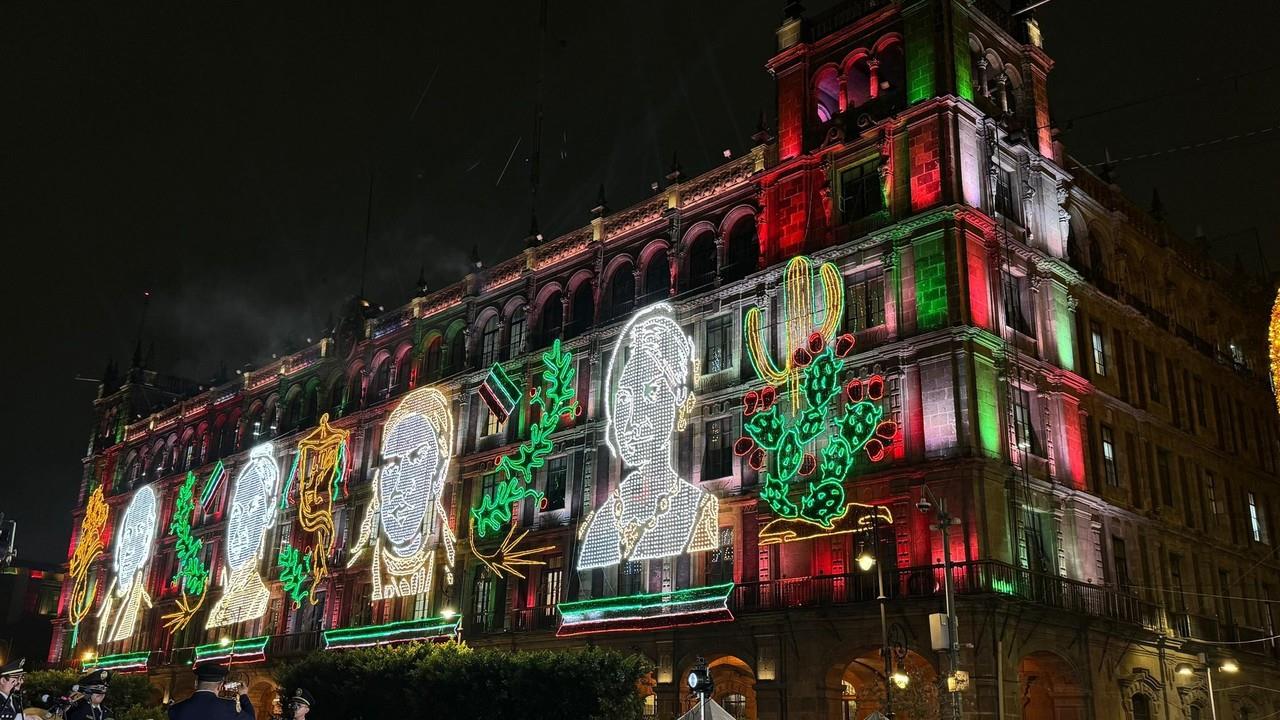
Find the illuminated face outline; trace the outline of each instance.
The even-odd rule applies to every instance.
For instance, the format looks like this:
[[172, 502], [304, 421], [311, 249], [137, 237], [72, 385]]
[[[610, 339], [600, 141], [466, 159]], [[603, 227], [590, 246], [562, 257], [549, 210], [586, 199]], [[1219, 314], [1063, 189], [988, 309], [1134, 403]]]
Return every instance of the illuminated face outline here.
[[673, 434], [676, 430], [679, 407], [688, 398], [693, 352], [692, 344], [671, 314], [671, 307], [663, 302], [637, 311], [623, 329], [610, 361], [605, 387], [610, 390], [605, 396], [607, 425], [606, 439], [611, 451], [629, 467], [642, 469], [664, 459], [670, 464]]
[[232, 571], [241, 570], [260, 558], [262, 545], [268, 530], [275, 524], [277, 517], [275, 500], [280, 472], [274, 458], [273, 443], [267, 442], [252, 448], [247, 464], [236, 477], [229, 502], [225, 557], [227, 565]]
[[118, 594], [122, 596], [128, 593], [139, 573], [146, 567], [152, 553], [158, 516], [158, 499], [152, 486], [148, 485], [140, 488], [135, 492], [121, 520], [121, 526], [113, 559], [113, 567], [117, 576]]
[[429, 532], [434, 523], [431, 513], [441, 497], [450, 460], [449, 445], [452, 435], [452, 423], [447, 399], [437, 388], [422, 388], [407, 395], [388, 419], [381, 452], [382, 463], [377, 477], [379, 500], [378, 519], [382, 534], [394, 555], [406, 557], [420, 550], [424, 534]]

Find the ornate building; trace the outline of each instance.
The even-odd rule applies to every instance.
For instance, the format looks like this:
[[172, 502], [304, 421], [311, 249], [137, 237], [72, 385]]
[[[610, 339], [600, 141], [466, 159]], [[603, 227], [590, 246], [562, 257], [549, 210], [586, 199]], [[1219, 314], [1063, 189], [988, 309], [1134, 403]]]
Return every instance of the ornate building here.
[[[766, 67], [777, 83], [777, 128], [747, 154], [693, 178], [674, 169], [661, 192], [621, 212], [596, 207], [590, 224], [553, 239], [529, 237], [524, 253], [385, 312], [360, 299], [319, 343], [207, 390], [167, 380], [140, 366], [102, 386], [50, 660], [149, 670], [168, 696], [188, 692], [187, 664], [228, 655], [252, 668], [307, 650], [459, 635], [472, 645], [554, 649], [594, 643], [645, 654], [656, 668], [646, 691], [651, 714], [670, 718], [691, 702], [682, 680], [699, 655], [709, 660], [719, 702], [740, 718], [803, 720], [862, 718], [883, 706], [888, 685], [899, 718], [978, 717], [1093, 720], [1209, 717], [1205, 664], [1212, 666], [1220, 717], [1261, 718], [1280, 708], [1274, 596], [1277, 421], [1266, 372], [1266, 291], [1245, 286], [1066, 153], [1051, 129], [1046, 79], [1052, 67], [1032, 12], [1011, 15], [989, 0], [850, 0], [815, 18], [788, 12]], [[956, 590], [954, 654], [931, 643], [930, 614], [942, 612], [947, 583]], [[884, 662], [877, 570], [882, 577], [889, 663]], [[1219, 675], [1226, 649], [1242, 671]]]

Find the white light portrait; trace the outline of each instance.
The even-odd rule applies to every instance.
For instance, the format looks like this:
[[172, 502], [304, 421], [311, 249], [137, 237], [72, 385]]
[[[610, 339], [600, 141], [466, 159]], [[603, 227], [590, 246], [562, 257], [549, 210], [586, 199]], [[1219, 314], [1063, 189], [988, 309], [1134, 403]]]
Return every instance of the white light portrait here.
[[152, 554], [158, 518], [158, 500], [153, 487], [149, 485], [137, 488], [121, 519], [113, 560], [114, 577], [99, 613], [98, 643], [122, 641], [133, 635], [139, 616], [153, 605], [145, 587], [145, 571]]
[[446, 554], [446, 573], [452, 567], [455, 551], [455, 538], [448, 524], [442, 498], [450, 462], [453, 425], [448, 399], [436, 388], [421, 388], [408, 394], [388, 417], [384, 428], [380, 467], [375, 478], [372, 499], [360, 528], [361, 545], [351, 564], [361, 557], [365, 548], [372, 549], [373, 600], [411, 596], [430, 591], [437, 550], [442, 538]]
[[661, 303], [646, 307], [633, 315], [619, 336], [608, 365], [605, 400], [607, 445], [623, 465], [623, 478], [618, 486], [586, 521], [578, 568], [582, 570], [712, 549], [718, 544], [718, 499], [680, 478], [674, 466], [675, 436], [693, 403], [692, 373], [694, 357], [693, 344], [680, 327], [669, 304]]
[[255, 446], [250, 452], [247, 463], [240, 471], [233, 484], [228, 518], [225, 551], [226, 571], [222, 595], [211, 610], [206, 628], [215, 628], [261, 617], [266, 610], [270, 594], [259, 572], [259, 562], [268, 530], [275, 524], [277, 518], [276, 499], [280, 474], [271, 442]]

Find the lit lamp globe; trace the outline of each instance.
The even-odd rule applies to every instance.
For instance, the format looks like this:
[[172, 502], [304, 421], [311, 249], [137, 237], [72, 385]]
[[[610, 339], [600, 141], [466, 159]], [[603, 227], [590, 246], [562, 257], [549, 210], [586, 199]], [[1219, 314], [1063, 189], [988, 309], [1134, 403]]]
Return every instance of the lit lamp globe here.
[[875, 564], [875, 557], [870, 553], [864, 550], [857, 556], [856, 560], [858, 567], [864, 572], [872, 569]]
[[892, 673], [890, 677], [895, 686], [899, 689], [906, 689], [910, 680], [908, 675], [903, 671], [899, 669]]
[[1175, 673], [1182, 676], [1192, 676], [1195, 672], [1195, 667], [1189, 663], [1184, 662], [1176, 664]]
[[1228, 657], [1229, 658], [1221, 658], [1219, 665], [1219, 671], [1226, 673], [1235, 673], [1239, 671], [1240, 667], [1236, 660]]

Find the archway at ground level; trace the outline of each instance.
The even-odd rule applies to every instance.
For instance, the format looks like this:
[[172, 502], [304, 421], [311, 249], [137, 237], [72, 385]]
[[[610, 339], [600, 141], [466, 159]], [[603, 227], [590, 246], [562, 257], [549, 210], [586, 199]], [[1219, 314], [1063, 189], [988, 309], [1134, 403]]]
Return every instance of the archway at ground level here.
[[[878, 647], [861, 653], [845, 666], [838, 682], [839, 690], [829, 715], [832, 720], [863, 720], [873, 712], [885, 712], [886, 688], [883, 659]], [[894, 716], [900, 720], [939, 720], [939, 708], [938, 675], [930, 661], [913, 651], [907, 651], [904, 657], [894, 659], [893, 668], [906, 676], [906, 686], [901, 688], [895, 683], [891, 685]]]
[[1022, 720], [1083, 720], [1085, 716], [1085, 693], [1076, 673], [1067, 661], [1057, 654], [1046, 651], [1038, 651], [1025, 656], [1019, 661], [1018, 670], [1019, 704]]
[[[757, 708], [754, 671], [746, 662], [733, 655], [723, 655], [709, 660], [708, 665], [714, 684], [713, 699], [737, 720], [755, 720], [757, 716]], [[687, 712], [694, 707], [694, 699], [683, 686], [681, 691], [681, 714]], [[687, 669], [680, 677], [682, 684], [689, 673]]]

